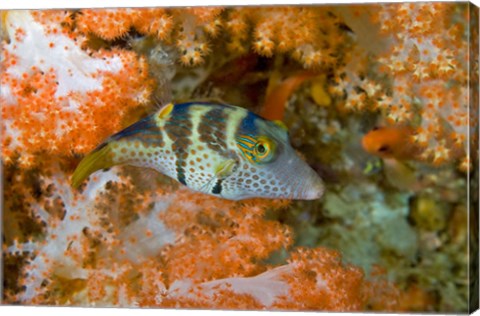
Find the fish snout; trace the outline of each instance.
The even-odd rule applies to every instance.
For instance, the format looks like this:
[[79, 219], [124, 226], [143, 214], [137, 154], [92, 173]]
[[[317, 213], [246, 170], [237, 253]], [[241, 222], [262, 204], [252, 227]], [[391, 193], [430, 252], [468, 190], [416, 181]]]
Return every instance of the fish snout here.
[[298, 199], [307, 200], [312, 200], [321, 198], [324, 192], [324, 185], [322, 180], [314, 170], [307, 166], [310, 169], [307, 175], [304, 175], [303, 178], [304, 183], [300, 187], [300, 188], [296, 194]]
[[313, 180], [311, 185], [307, 185], [306, 187], [307, 189], [305, 190], [303, 199], [308, 200], [312, 200], [321, 198], [324, 192], [324, 188], [323, 181], [317, 176], [315, 180]]
[[288, 198], [300, 200], [311, 200], [320, 198], [323, 194], [324, 190], [324, 186], [323, 181], [317, 173], [305, 162], [298, 157], [294, 157], [285, 163], [281, 164], [283, 165], [282, 171], [278, 177], [280, 181], [284, 185], [286, 189], [284, 193], [286, 194]]

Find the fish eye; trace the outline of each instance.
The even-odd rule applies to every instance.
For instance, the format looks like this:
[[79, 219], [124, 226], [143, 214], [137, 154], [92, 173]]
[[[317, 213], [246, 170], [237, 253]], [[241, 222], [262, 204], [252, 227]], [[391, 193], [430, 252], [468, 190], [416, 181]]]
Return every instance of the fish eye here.
[[390, 150], [389, 146], [385, 145], [381, 146], [378, 150], [380, 152], [388, 152]]
[[267, 142], [261, 141], [259, 141], [255, 146], [255, 152], [258, 157], [259, 155], [259, 158], [263, 158], [267, 156], [268, 156], [270, 150], [270, 146]]
[[254, 153], [258, 161], [265, 162], [269, 161], [272, 157], [273, 150], [275, 147], [273, 141], [266, 137], [259, 137], [255, 145], [254, 149]]
[[246, 159], [252, 163], [259, 164], [270, 162], [274, 158], [277, 146], [274, 140], [266, 136], [239, 135], [236, 140], [237, 140], [237, 146], [243, 154]]

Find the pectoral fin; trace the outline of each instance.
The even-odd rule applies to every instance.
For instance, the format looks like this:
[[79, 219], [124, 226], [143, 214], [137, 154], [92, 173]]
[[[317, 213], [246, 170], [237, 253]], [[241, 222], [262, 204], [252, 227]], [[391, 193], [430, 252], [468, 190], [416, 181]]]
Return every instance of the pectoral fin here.
[[215, 172], [213, 187], [211, 189], [211, 193], [214, 194], [221, 194], [223, 189], [222, 184], [222, 183], [226, 177], [230, 176], [233, 172], [234, 173], [238, 165], [238, 162], [234, 159], [228, 159], [222, 162], [216, 167]]
[[233, 173], [236, 170], [238, 163], [235, 159], [229, 159], [224, 161], [217, 166], [215, 170], [215, 175], [217, 179], [223, 179], [227, 177]]

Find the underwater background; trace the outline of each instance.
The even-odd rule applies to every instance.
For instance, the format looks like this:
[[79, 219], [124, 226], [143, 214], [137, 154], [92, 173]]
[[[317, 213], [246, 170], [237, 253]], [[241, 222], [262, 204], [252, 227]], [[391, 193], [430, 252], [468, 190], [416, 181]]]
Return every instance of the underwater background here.
[[[419, 311], [464, 312], [469, 308], [469, 288], [479, 287], [469, 280], [469, 265], [478, 244], [478, 226], [468, 227], [478, 222], [478, 107], [478, 59], [478, 9], [467, 3], [402, 3], [392, 4], [292, 6], [101, 9], [25, 11], [1, 11], [1, 104], [3, 201], [2, 216], [3, 304], [240, 309], [358, 311]], [[152, 170], [123, 165], [94, 173], [78, 190], [71, 187], [70, 178], [82, 158], [108, 137], [167, 104], [193, 101], [224, 103], [242, 107], [271, 120], [281, 120], [288, 129], [291, 145], [325, 182], [323, 197], [309, 201], [258, 199], [232, 201], [197, 193]]]

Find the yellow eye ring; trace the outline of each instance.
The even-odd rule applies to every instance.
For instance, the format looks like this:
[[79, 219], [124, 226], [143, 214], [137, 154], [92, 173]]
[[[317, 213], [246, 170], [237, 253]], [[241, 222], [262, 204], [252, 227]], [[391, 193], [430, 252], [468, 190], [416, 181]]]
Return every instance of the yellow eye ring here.
[[273, 159], [275, 155], [276, 143], [268, 137], [264, 136], [255, 137], [250, 135], [240, 135], [236, 137], [237, 142], [237, 146], [240, 150], [245, 158], [251, 163], [258, 164], [267, 163]]
[[268, 156], [270, 149], [268, 144], [266, 143], [264, 144], [260, 142], [256, 144], [255, 149], [255, 153], [258, 158], [263, 158], [266, 156]]
[[272, 141], [269, 139], [265, 137], [259, 137], [255, 145], [254, 149], [254, 153], [256, 157], [259, 161], [264, 161], [271, 157], [274, 145]]

